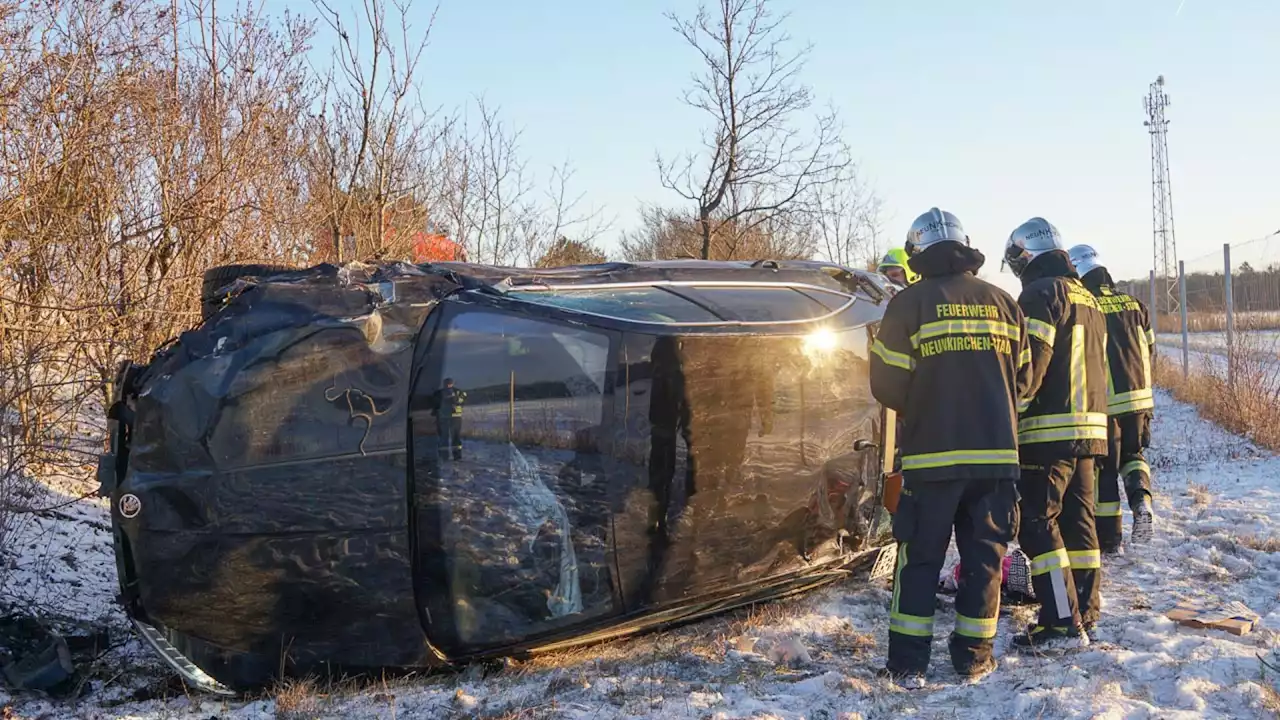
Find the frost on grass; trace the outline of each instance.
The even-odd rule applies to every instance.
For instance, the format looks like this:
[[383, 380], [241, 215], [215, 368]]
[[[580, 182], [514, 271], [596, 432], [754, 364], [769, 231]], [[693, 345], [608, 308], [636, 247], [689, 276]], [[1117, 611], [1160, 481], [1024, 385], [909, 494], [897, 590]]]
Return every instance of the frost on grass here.
[[[1259, 663], [1280, 648], [1280, 558], [1273, 541], [1280, 533], [1280, 459], [1201, 419], [1194, 410], [1160, 393], [1152, 453], [1158, 522], [1156, 540], [1108, 561], [1104, 572], [1104, 617], [1088, 650], [1059, 659], [1017, 657], [1006, 652], [1009, 637], [1031, 619], [1027, 608], [1006, 608], [1000, 623], [997, 672], [976, 685], [962, 684], [951, 670], [945, 643], [955, 615], [948, 602], [940, 601], [931, 675], [924, 690], [904, 693], [873, 675], [884, 660], [889, 592], [887, 584], [840, 583], [808, 595], [665, 632], [506, 665], [498, 671], [478, 667], [467, 672], [285, 693], [232, 703], [174, 693], [144, 702], [81, 704], [74, 713], [98, 717], [163, 718], [375, 717], [612, 719], [855, 718], [1257, 718], [1280, 712], [1276, 675]], [[82, 527], [103, 510], [90, 503], [83, 517], [60, 519], [25, 537], [57, 536], [44, 547], [83, 549], [78, 572], [63, 572], [44, 596], [70, 599], [77, 612], [94, 613], [108, 597], [114, 574], [104, 536]], [[1262, 617], [1261, 626], [1246, 637], [1180, 627], [1162, 614], [1181, 600], [1242, 601]], [[23, 698], [14, 706], [20, 717], [68, 715], [66, 709]], [[73, 601], [78, 593], [59, 590], [74, 574], [99, 602]]]

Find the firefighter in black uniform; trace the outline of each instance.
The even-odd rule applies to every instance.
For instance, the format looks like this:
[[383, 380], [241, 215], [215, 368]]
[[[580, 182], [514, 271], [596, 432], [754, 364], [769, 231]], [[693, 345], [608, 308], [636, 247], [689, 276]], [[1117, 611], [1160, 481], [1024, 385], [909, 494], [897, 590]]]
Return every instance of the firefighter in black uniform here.
[[1116, 290], [1112, 278], [1090, 245], [1076, 245], [1068, 253], [1084, 284], [1096, 297], [1107, 322], [1109, 452], [1098, 473], [1096, 508], [1098, 540], [1104, 555], [1121, 552], [1122, 524], [1119, 483], [1122, 477], [1133, 518], [1131, 542], [1144, 543], [1152, 538], [1154, 519], [1151, 498], [1151, 470], [1142, 452], [1149, 445], [1154, 405], [1152, 378], [1155, 339], [1147, 308], [1134, 297]]
[[938, 578], [954, 528], [962, 569], [956, 602], [956, 621], [949, 645], [953, 666], [962, 677], [979, 678], [995, 669], [992, 647], [997, 628], [1002, 561], [1017, 524], [1016, 481], [1019, 475], [1016, 435], [1018, 383], [1029, 378], [1030, 353], [1023, 314], [1009, 294], [975, 276], [984, 261], [953, 214], [934, 208], [914, 221], [907, 241], [911, 269], [923, 277], [891, 298], [872, 349], [870, 372], [871, 390], [879, 402], [903, 415], [902, 464], [904, 483], [892, 528], [899, 545], [890, 618], [888, 660], [880, 675], [907, 685], [919, 686], [929, 665]]
[[453, 460], [461, 460], [462, 454], [461, 432], [462, 428], [463, 409], [467, 396], [466, 392], [456, 387], [452, 378], [445, 378], [443, 387], [437, 393], [436, 412], [440, 442], [439, 450], [443, 459], [451, 452]]
[[1019, 303], [1026, 315], [1031, 346], [1032, 379], [1022, 398], [1019, 423], [1021, 522], [1019, 545], [1030, 559], [1033, 588], [1041, 604], [1038, 622], [1013, 639], [1015, 650], [1065, 649], [1089, 644], [1088, 630], [1099, 617], [1101, 559], [1095, 526], [1094, 507], [1095, 459], [1107, 453], [1106, 376], [1106, 322], [1095, 298], [1080, 282], [1056, 228], [1042, 218], [1033, 218], [1013, 231], [1006, 246], [1005, 261], [1024, 284]]

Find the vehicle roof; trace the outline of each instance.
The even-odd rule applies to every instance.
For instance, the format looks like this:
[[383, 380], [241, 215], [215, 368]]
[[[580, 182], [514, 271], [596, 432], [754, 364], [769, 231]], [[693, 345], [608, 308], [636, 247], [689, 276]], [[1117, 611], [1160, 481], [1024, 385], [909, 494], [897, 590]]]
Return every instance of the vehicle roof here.
[[[430, 270], [449, 274], [467, 290], [566, 312], [634, 325], [680, 327], [777, 327], [814, 322], [838, 315], [855, 305], [868, 308], [857, 312], [864, 322], [877, 318], [886, 295], [861, 270], [815, 261], [730, 261], [666, 260], [641, 262], [615, 262], [542, 269], [517, 268], [464, 263], [433, 263]], [[761, 295], [776, 288], [795, 291], [781, 295]]]
[[[227, 292], [231, 307], [220, 318], [247, 317], [232, 325], [253, 328], [265, 325], [306, 325], [317, 317], [356, 318], [379, 308], [409, 307], [450, 297], [458, 301], [521, 305], [555, 314], [569, 313], [614, 327], [681, 328], [719, 333], [747, 325], [764, 332], [785, 331], [785, 326], [819, 321], [851, 309], [859, 324], [880, 319], [884, 299], [873, 282], [851, 279], [851, 275], [831, 272], [832, 264], [804, 261], [724, 261], [668, 260], [643, 262], [613, 262], [542, 269], [509, 267], [458, 262], [413, 264], [398, 262], [326, 264], [265, 276], [243, 278], [218, 292]], [[764, 297], [763, 292], [778, 292], [775, 287], [796, 291]], [[237, 297], [248, 288], [257, 288], [243, 302]]]

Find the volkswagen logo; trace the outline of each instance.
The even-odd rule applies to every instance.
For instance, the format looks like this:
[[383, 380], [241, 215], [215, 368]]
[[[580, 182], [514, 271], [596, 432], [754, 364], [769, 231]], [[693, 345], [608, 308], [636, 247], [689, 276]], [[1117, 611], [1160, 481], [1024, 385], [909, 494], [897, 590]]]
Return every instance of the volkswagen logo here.
[[135, 495], [130, 493], [122, 496], [119, 501], [119, 511], [124, 518], [133, 518], [139, 514], [141, 510], [141, 500]]

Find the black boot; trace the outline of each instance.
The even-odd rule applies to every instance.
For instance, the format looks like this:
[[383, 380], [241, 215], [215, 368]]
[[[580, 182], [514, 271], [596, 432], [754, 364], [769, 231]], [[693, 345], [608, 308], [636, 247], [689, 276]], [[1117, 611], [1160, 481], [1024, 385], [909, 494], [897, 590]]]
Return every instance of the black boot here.
[[1062, 652], [1087, 647], [1091, 641], [1082, 627], [1047, 627], [1033, 624], [1026, 632], [1018, 634], [1013, 638], [1012, 647], [1016, 652], [1028, 654]]

